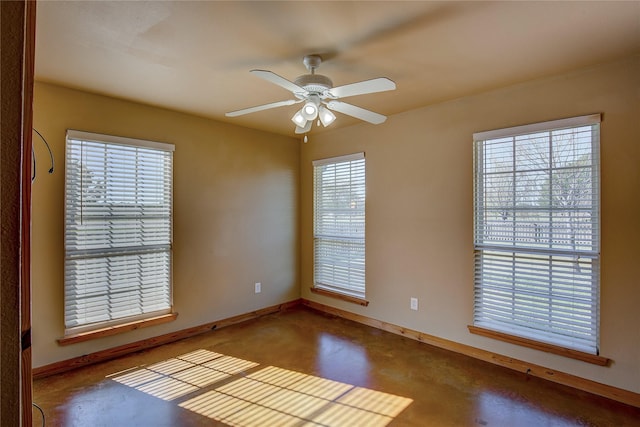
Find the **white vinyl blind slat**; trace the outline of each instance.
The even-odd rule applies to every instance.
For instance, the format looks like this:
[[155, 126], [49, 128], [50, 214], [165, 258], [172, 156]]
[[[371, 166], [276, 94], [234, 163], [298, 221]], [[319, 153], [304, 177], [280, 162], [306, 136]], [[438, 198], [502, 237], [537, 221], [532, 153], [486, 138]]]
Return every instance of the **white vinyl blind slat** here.
[[591, 353], [598, 354], [599, 294], [599, 114], [583, 117], [474, 134], [474, 165], [475, 169], [474, 210], [475, 274], [474, 325]]
[[314, 285], [319, 288], [361, 298], [365, 298], [365, 162], [363, 152], [352, 155], [314, 161]]
[[65, 214], [65, 327], [68, 333], [96, 328], [119, 321], [128, 321], [133, 317], [142, 318], [171, 310], [172, 178], [173, 145], [74, 131], [67, 132]]

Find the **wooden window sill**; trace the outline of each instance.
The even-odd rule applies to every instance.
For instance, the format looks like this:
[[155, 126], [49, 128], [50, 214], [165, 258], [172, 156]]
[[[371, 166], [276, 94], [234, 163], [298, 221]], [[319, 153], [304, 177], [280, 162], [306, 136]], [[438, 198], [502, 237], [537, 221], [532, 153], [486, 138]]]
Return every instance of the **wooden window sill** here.
[[146, 327], [166, 323], [173, 321], [177, 318], [178, 313], [170, 313], [149, 318], [111, 326], [85, 332], [67, 335], [57, 340], [59, 345], [68, 345], [118, 334]]
[[312, 293], [330, 297], [342, 300], [363, 306], [368, 307], [369, 301], [360, 298], [347, 295], [336, 292], [318, 288], [316, 287], [311, 287], [310, 289]]
[[609, 366], [610, 359], [601, 356], [546, 343], [541, 342], [496, 331], [480, 327], [469, 325], [468, 328], [471, 333], [523, 346], [550, 353], [555, 354], [593, 364], [601, 366]]

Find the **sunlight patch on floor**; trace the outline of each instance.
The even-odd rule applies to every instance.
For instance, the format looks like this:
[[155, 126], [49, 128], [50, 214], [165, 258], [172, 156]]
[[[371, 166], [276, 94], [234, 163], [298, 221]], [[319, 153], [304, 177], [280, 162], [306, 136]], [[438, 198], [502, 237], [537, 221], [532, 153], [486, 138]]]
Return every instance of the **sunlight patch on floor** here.
[[170, 359], [142, 368], [110, 377], [115, 381], [164, 400], [169, 401], [199, 390], [230, 377], [235, 374], [246, 370], [258, 365], [256, 363], [204, 350], [199, 350]]
[[166, 401], [175, 401], [180, 407], [231, 426], [242, 427], [265, 426], [330, 426], [365, 425], [369, 427], [386, 426], [411, 403], [412, 399], [372, 390], [336, 381], [272, 366], [261, 368], [257, 363], [205, 350], [198, 350], [162, 362], [112, 375], [111, 379], [122, 384]]

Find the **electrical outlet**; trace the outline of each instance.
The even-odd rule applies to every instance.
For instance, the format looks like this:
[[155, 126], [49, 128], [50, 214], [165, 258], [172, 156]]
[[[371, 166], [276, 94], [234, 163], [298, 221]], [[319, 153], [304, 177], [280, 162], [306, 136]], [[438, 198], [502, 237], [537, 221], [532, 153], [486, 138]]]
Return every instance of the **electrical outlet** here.
[[256, 295], [257, 293], [261, 293], [261, 284], [260, 282], [256, 282], [255, 285], [255, 291]]
[[411, 297], [410, 300], [410, 306], [411, 310], [418, 310], [418, 299], [414, 297]]

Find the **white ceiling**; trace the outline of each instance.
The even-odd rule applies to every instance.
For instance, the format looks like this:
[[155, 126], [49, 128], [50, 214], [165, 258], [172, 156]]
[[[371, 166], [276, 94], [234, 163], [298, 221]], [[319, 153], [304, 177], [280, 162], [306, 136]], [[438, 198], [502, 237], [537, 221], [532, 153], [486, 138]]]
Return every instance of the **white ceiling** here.
[[[110, 1], [63, 2], [40, 0], [37, 6], [36, 80], [182, 111], [240, 125], [293, 136], [295, 128], [290, 118], [299, 106], [289, 106], [228, 119], [225, 112], [291, 98], [290, 93], [247, 72], [252, 69], [268, 69], [290, 80], [307, 72], [301, 61], [304, 55], [318, 53], [325, 59], [318, 72], [329, 76], [336, 86], [383, 76], [396, 81], [397, 91], [351, 97], [345, 101], [387, 115], [524, 81], [539, 78], [640, 53], [640, 1], [614, 2], [496, 2], [304, 1], [262, 2]], [[359, 121], [338, 113], [338, 119], [331, 127], [351, 125]]]

